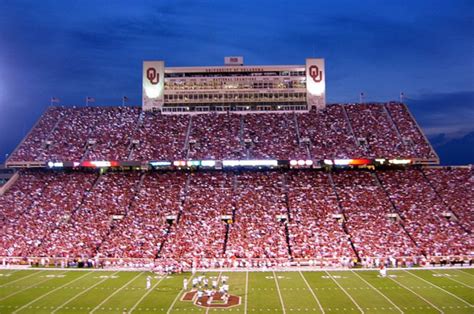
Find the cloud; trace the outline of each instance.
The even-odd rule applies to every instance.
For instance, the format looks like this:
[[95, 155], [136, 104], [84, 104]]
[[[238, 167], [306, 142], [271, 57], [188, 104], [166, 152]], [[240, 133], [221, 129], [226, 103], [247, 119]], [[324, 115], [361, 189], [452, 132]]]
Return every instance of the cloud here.
[[463, 91], [465, 92], [442, 93], [437, 93], [423, 94], [416, 97], [407, 99], [407, 102], [412, 112], [424, 130], [426, 134], [430, 136], [442, 133], [451, 138], [460, 137], [474, 130], [474, 91]]

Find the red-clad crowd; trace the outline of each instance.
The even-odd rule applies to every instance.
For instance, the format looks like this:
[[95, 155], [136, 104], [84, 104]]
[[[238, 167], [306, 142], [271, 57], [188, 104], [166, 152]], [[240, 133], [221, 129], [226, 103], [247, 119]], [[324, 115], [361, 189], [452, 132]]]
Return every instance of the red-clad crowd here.
[[188, 266], [194, 262], [201, 266], [245, 264], [256, 265], [282, 264], [293, 259], [319, 260], [324, 259], [352, 260], [357, 257], [365, 260], [403, 257], [473, 255], [474, 241], [471, 231], [474, 198], [472, 193], [473, 177], [471, 168], [435, 168], [376, 171], [344, 170], [330, 172], [311, 170], [169, 172], [107, 172], [102, 174], [76, 171], [66, 172], [37, 170], [21, 171], [18, 180], [0, 199], [0, 220], [2, 224], [0, 238], [0, 256], [37, 256], [79, 258], [154, 259], [170, 265], [178, 265], [184, 260]]
[[[377, 171], [377, 175], [380, 179], [390, 198], [400, 215], [406, 230], [418, 245], [419, 248], [428, 256], [438, 256], [465, 255], [472, 254], [474, 250], [474, 239], [472, 234], [462, 228], [459, 222], [449, 217], [449, 208], [424, 175], [422, 171], [417, 169], [405, 169], [407, 170], [385, 171]], [[472, 204], [472, 193], [463, 196]], [[446, 178], [446, 176], [439, 176], [439, 179]], [[466, 207], [466, 211], [473, 210]], [[469, 182], [463, 182], [465, 186]], [[468, 178], [471, 182], [472, 177]]]
[[387, 104], [374, 104], [328, 105], [323, 109], [313, 109], [308, 113], [252, 113], [238, 114], [232, 113], [181, 115], [173, 115], [142, 111], [137, 107], [86, 107], [74, 108], [50, 107], [7, 161], [12, 162], [106, 160], [136, 161], [198, 159], [299, 159], [382, 158], [432, 158], [437, 157], [404, 104], [391, 103]]

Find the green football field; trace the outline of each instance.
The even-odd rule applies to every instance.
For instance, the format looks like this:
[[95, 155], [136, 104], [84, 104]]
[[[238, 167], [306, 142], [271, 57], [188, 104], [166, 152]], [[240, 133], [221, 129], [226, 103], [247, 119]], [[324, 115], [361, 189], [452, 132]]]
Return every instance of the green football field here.
[[[390, 313], [474, 313], [474, 269], [459, 269], [413, 270], [388, 270], [389, 277], [380, 278], [377, 271], [367, 271], [243, 272], [209, 272], [204, 274], [208, 277], [229, 276], [230, 294], [240, 297], [240, 304], [226, 309], [205, 308], [194, 305], [192, 301], [183, 301], [183, 277], [190, 277], [190, 274], [158, 276], [149, 272], [109, 271], [19, 270], [0, 270], [0, 313], [214, 313]], [[146, 277], [152, 275], [151, 289], [146, 290]]]

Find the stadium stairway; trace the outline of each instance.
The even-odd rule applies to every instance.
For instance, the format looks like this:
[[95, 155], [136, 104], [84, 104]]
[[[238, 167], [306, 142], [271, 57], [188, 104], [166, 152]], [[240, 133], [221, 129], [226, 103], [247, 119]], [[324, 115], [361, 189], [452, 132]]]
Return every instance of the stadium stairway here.
[[180, 209], [179, 210], [176, 220], [167, 227], [166, 233], [159, 247], [156, 255], [155, 258], [160, 258], [162, 250], [167, 240], [173, 224], [179, 224], [180, 219], [183, 213], [183, 210], [185, 206], [190, 183], [192, 177], [188, 174], [186, 178], [185, 186], [183, 187], [179, 196]]
[[436, 188], [429, 179], [426, 174], [422, 169], [419, 169], [423, 177], [434, 192], [436, 196], [455, 218], [456, 223], [466, 232], [471, 235], [471, 230], [468, 230], [464, 225], [459, 222], [459, 218], [456, 214], [452, 207], [447, 203]]
[[[130, 210], [141, 189], [146, 173], [141, 173], [138, 181], [133, 188], [133, 194], [129, 201], [126, 208], [125, 207], [123, 219], [125, 219], [129, 213]], [[102, 245], [105, 241], [105, 240], [109, 238], [115, 228], [115, 224], [111, 224], [111, 225], [108, 231], [97, 246], [96, 248], [96, 252], [100, 252], [101, 250]]]
[[344, 220], [341, 224], [343, 231], [348, 235], [351, 247], [356, 256], [358, 261], [362, 260], [361, 259], [356, 249], [351, 237], [350, 233], [349, 233], [345, 224], [346, 217], [342, 206], [340, 197], [338, 194], [336, 186], [333, 177], [329, 171], [328, 173], [329, 181], [330, 181], [333, 192], [336, 197], [338, 206], [340, 213], [344, 216]]
[[[376, 172], [371, 172], [371, 174], [374, 179], [376, 183], [382, 190], [386, 196], [386, 197], [391, 205], [392, 209], [394, 213], [398, 214], [399, 219], [399, 224], [403, 230], [407, 235], [414, 245], [419, 248], [419, 245], [412, 236], [406, 229], [404, 223], [403, 217], [400, 214], [400, 212], [393, 201], [390, 197], [388, 192], [384, 187], [379, 177], [378, 177]], [[425, 251], [424, 253], [422, 249], [419, 250], [422, 251], [423, 255], [426, 256]]]
[[389, 121], [392, 127], [395, 131], [401, 143], [406, 146], [406, 144], [404, 140], [403, 142], [403, 137], [401, 134], [399, 129], [395, 123], [392, 116], [386, 106], [386, 104], [382, 105], [383, 110]]
[[191, 115], [190, 114], [189, 119], [188, 126], [186, 134], [185, 141], [183, 149], [186, 153], [185, 154], [185, 159], [188, 160], [189, 158], [189, 153], [190, 149], [189, 140], [192, 128], [193, 121], [192, 120], [193, 116]]

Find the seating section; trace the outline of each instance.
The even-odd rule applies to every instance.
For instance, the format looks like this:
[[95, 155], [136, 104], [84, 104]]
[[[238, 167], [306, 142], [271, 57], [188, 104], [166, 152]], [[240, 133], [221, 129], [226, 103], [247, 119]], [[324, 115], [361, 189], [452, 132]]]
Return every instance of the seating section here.
[[190, 117], [186, 115], [162, 115], [161, 113], [149, 112], [144, 112], [140, 121], [138, 129], [133, 138], [140, 143], [134, 148], [130, 160], [180, 160], [184, 159], [186, 154], [184, 149], [186, 136], [189, 124]]
[[474, 186], [474, 175], [472, 169], [468, 167], [457, 167], [455, 168], [443, 169], [439, 168], [425, 169], [423, 170], [435, 190], [441, 197], [449, 209], [453, 211], [453, 212], [459, 220], [459, 223], [468, 231], [472, 233], [474, 230], [474, 200], [473, 196]]
[[237, 159], [245, 159], [246, 156], [243, 144], [243, 140], [240, 135], [240, 126], [241, 116], [236, 114], [200, 114], [192, 117], [192, 127], [189, 139], [189, 153], [188, 158], [194, 160], [210, 160]]
[[393, 121], [399, 132], [408, 151], [405, 157], [416, 156], [420, 158], [435, 158], [436, 156], [434, 152], [414, 120], [410, 114], [406, 105], [399, 103], [390, 103], [385, 105]]
[[338, 260], [343, 257], [350, 258], [355, 257], [355, 253], [350, 244], [349, 235], [344, 231], [343, 227], [342, 220], [337, 219], [337, 214], [341, 214], [338, 204], [338, 200], [330, 182], [329, 174], [323, 172], [305, 171], [288, 173], [288, 200], [290, 211], [290, 220], [289, 225], [290, 243], [293, 257], [298, 258], [315, 258], [334, 259]]
[[60, 107], [49, 107], [45, 113], [41, 117], [33, 128], [16, 150], [12, 154], [9, 158], [9, 161], [13, 161], [17, 162], [24, 161], [40, 161], [51, 160], [47, 148], [47, 141], [52, 131], [55, 127], [69, 112], [67, 109]]
[[[471, 231], [474, 198], [472, 194], [473, 177], [471, 168], [435, 169], [378, 170], [374, 172], [351, 170], [329, 172], [310, 170], [207, 172], [108, 172], [100, 175], [94, 172], [21, 171], [19, 179], [0, 199], [0, 256], [39, 256], [91, 258], [95, 257], [118, 258], [154, 258], [165, 263], [190, 263], [195, 260], [226, 260], [225, 265], [232, 265], [234, 259], [261, 260], [269, 262], [287, 260], [292, 258], [308, 260], [370, 258], [470, 255], [474, 249], [474, 239]], [[456, 216], [448, 219], [450, 211]]]
[[[445, 204], [426, 179], [421, 171], [416, 169], [406, 169], [408, 170], [386, 171], [387, 172], [379, 171], [377, 173], [395, 206], [398, 210], [404, 222], [405, 227], [407, 231], [413, 238], [423, 252], [429, 256], [445, 256], [467, 254], [473, 253], [474, 247], [474, 240], [471, 234], [462, 229], [458, 222], [446, 219], [445, 214], [449, 209]], [[464, 196], [472, 201], [472, 193]]]
[[389, 158], [395, 156], [400, 156], [404, 157], [409, 155], [401, 139], [397, 133], [394, 125], [390, 119], [383, 106], [376, 104], [356, 104], [345, 106], [354, 134], [358, 141], [362, 140], [365, 144], [361, 145], [365, 150], [364, 157], [379, 158]]
[[283, 187], [282, 176], [279, 172], [272, 172], [258, 173], [247, 172], [245, 173], [240, 173], [237, 178], [237, 195], [234, 220], [230, 227], [229, 236], [226, 253], [228, 257], [245, 258], [287, 258], [289, 254], [284, 223], [278, 221], [278, 215], [288, 215], [288, 210], [285, 201], [285, 195]]
[[356, 140], [352, 134], [348, 121], [344, 115], [344, 108], [340, 105], [329, 105], [323, 110], [312, 109], [308, 114], [301, 114], [297, 115], [301, 139], [308, 139], [312, 158], [317, 160], [328, 159], [338, 159], [355, 158], [354, 156], [361, 157], [365, 155], [364, 151], [356, 144]]
[[139, 174], [135, 172], [129, 173], [111, 173], [101, 176], [91, 190], [84, 199], [80, 207], [63, 220], [56, 229], [46, 235], [42, 245], [42, 253], [49, 256], [66, 257], [71, 256], [82, 257], [86, 256], [91, 257], [96, 256], [97, 250], [105, 239], [110, 236], [111, 229], [115, 224], [113, 215], [127, 215], [139, 179]]
[[220, 172], [211, 172], [209, 173], [194, 173], [190, 175], [190, 181], [188, 188], [186, 200], [178, 222], [174, 224], [163, 247], [161, 254], [162, 257], [176, 260], [183, 259], [191, 262], [195, 258], [213, 258], [222, 257], [224, 253], [224, 244], [227, 230], [226, 223], [221, 220], [222, 215], [232, 215], [233, 205], [233, 201], [232, 178], [229, 174]]
[[304, 148], [299, 146], [298, 141], [297, 128], [295, 120], [295, 115], [286, 113], [274, 114], [263, 113], [261, 114], [248, 114], [244, 115], [244, 125], [243, 134], [244, 140], [249, 144], [249, 159], [282, 159], [286, 160], [293, 159], [301, 159], [305, 160], [309, 158]]
[[184, 174], [176, 173], [145, 173], [142, 178], [139, 192], [130, 200], [132, 203], [124, 219], [115, 223], [112, 227], [110, 234], [101, 245], [99, 251], [102, 257], [117, 258], [125, 257], [136, 258], [155, 258], [158, 254], [162, 243], [166, 237], [169, 227], [167, 220], [167, 216], [178, 216], [180, 209], [180, 204], [181, 194], [184, 190], [186, 178]]
[[360, 172], [338, 172], [333, 175], [334, 180], [343, 211], [346, 220], [345, 225], [350, 235], [355, 248], [361, 258], [381, 257], [421, 256], [421, 252], [413, 241], [405, 231], [401, 222], [387, 216], [396, 212], [396, 210], [391, 204], [383, 188], [378, 185], [376, 180], [371, 173], [359, 171]]
[[435, 158], [436, 156], [404, 104], [385, 104], [329, 105], [323, 110], [314, 109], [307, 113], [257, 113], [235, 114], [231, 113], [184, 115], [170, 115], [152, 112], [143, 112], [138, 107], [86, 107], [74, 108], [50, 107], [7, 161], [11, 163], [57, 161], [106, 160], [138, 161], [198, 159], [302, 159], [379, 158]]
[[[45, 252], [42, 248], [45, 237], [49, 234], [56, 231], [64, 222], [68, 221], [80, 204], [85, 194], [91, 187], [98, 175], [91, 173], [55, 173], [31, 172], [22, 172], [18, 180], [4, 196], [0, 196], [0, 221], [2, 222], [0, 256], [25, 256], [40, 255]], [[66, 243], [59, 239], [59, 247], [50, 249], [52, 255], [56, 254], [56, 250], [65, 250], [61, 247]]]

